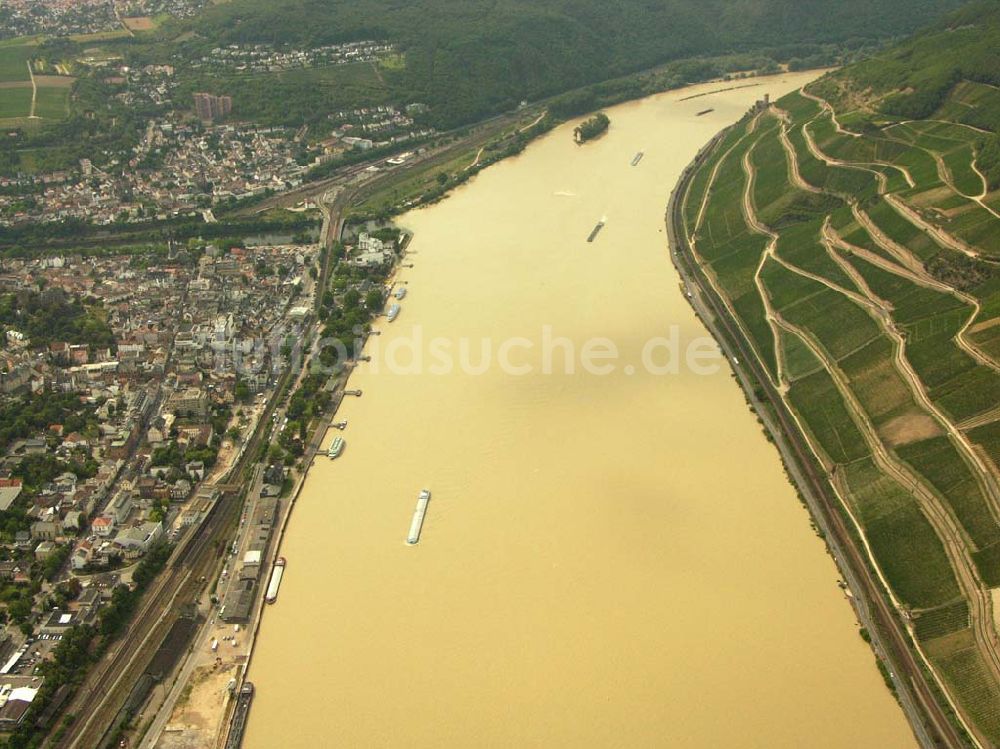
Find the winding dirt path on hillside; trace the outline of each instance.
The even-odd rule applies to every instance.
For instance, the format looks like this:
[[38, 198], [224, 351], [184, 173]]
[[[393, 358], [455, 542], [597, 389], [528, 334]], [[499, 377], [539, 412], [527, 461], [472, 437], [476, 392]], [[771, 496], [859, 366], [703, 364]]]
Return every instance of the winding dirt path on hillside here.
[[711, 192], [717, 180], [717, 177], [722, 165], [735, 149], [753, 132], [749, 130], [717, 159], [710, 174], [704, 190], [698, 212], [696, 216], [694, 226], [689, 229], [685, 227], [689, 244], [693, 244], [695, 236], [703, 223], [704, 215], [711, 196]]
[[[828, 255], [852, 281], [861, 292], [869, 298], [873, 298], [877, 296], [871, 288], [866, 280], [860, 273], [841, 253], [836, 250], [836, 246], [829, 235], [832, 230], [829, 216], [826, 216], [821, 232], [821, 242]], [[879, 258], [887, 267], [896, 265], [872, 253], [865, 251], [865, 255]], [[834, 232], [832, 236], [837, 236]]]
[[[918, 270], [910, 267], [903, 268], [887, 261], [879, 255], [858, 247], [844, 240], [829, 223], [829, 218], [824, 227], [824, 237], [843, 251], [855, 254], [882, 269], [916, 284], [932, 290], [951, 295], [969, 306], [972, 312], [953, 338], [958, 346], [980, 364], [1000, 373], [1000, 363], [980, 348], [970, 339], [965, 336], [982, 311], [981, 303], [974, 297], [939, 281], [926, 272], [922, 267]], [[869, 228], [869, 233], [880, 247], [888, 252], [892, 252]]]
[[909, 187], [913, 188], [916, 184], [911, 174], [906, 168], [892, 163], [879, 161], [865, 162], [851, 162], [838, 159], [825, 153], [818, 145], [808, 127], [809, 123], [805, 123], [802, 129], [803, 135], [810, 153], [816, 158], [833, 167], [840, 167], [870, 172], [875, 175], [878, 181], [880, 195], [888, 190], [888, 177], [881, 171], [872, 167], [882, 167], [896, 170], [903, 176]]
[[820, 104], [821, 108], [830, 114], [833, 123], [837, 132], [843, 135], [855, 138], [861, 138], [861, 134], [844, 129], [840, 124], [835, 111], [828, 101], [816, 95], [810, 93], [804, 87], [798, 91], [802, 96]]
[[[990, 744], [960, 706], [950, 692], [937, 666], [931, 661], [916, 634], [911, 613], [920, 610], [910, 608], [898, 599], [871, 547], [864, 528], [848, 498], [852, 491], [843, 472], [837, 470], [836, 463], [827, 456], [797, 412], [791, 408], [788, 400], [784, 399], [788, 414], [795, 423], [807, 446], [824, 470], [836, 497], [843, 511], [849, 519], [860, 539], [864, 554], [879, 580], [892, 606], [900, 615], [909, 633], [911, 643], [924, 665], [932, 675], [955, 714], [957, 720], [972, 738], [973, 744], [981, 748]], [[791, 326], [782, 326], [789, 335], [794, 335], [808, 347], [807, 341]], [[819, 358], [819, 367], [825, 369], [824, 359]], [[954, 566], [946, 548], [949, 564]], [[925, 511], [921, 508], [921, 512], [926, 517]], [[970, 614], [970, 628], [972, 623]]]
[[[921, 496], [926, 507], [924, 514], [933, 515], [943, 540], [952, 547], [952, 562], [975, 612], [974, 621], [977, 639], [996, 679], [1000, 682], [1000, 643], [993, 623], [992, 598], [981, 579], [969, 551], [974, 546], [949, 506], [888, 450], [877, 430], [850, 386], [850, 381], [818, 341], [810, 334], [787, 322], [773, 306], [760, 278], [761, 269], [769, 257], [791, 271], [820, 283], [865, 309], [893, 346], [893, 366], [906, 383], [917, 406], [933, 418], [945, 431], [968, 464], [979, 471], [978, 483], [994, 520], [1000, 524], [1000, 488], [967, 437], [933, 401], [906, 356], [906, 341], [892, 317], [890, 304], [873, 293], [867, 297], [847, 290], [826, 278], [806, 271], [778, 257], [775, 251], [779, 235], [759, 220], [753, 204], [752, 189], [756, 175], [749, 157], [757, 143], [746, 152], [742, 163], [746, 179], [743, 201], [743, 210], [748, 224], [757, 232], [770, 238], [755, 275], [755, 282], [764, 304], [768, 321], [773, 328], [777, 360], [782, 361], [779, 327], [799, 336], [827, 368], [854, 414], [873, 451], [903, 486], [910, 485], [915, 496]], [[779, 364], [779, 379], [785, 384]], [[785, 399], [786, 388], [780, 395]]]
[[[931, 399], [924, 384], [905, 355], [906, 340], [891, 316], [893, 305], [876, 294], [867, 284], [853, 266], [835, 251], [835, 234], [826, 219], [823, 242], [831, 256], [858, 285], [863, 290], [862, 294], [849, 290], [825, 277], [810, 272], [795, 265], [773, 253], [772, 258], [790, 271], [819, 283], [849, 299], [866, 310], [879, 326], [881, 330], [894, 344], [897, 371], [906, 381], [916, 399], [917, 404], [930, 414], [961, 447], [968, 460], [986, 476], [990, 476], [990, 471], [979, 459], [973, 445], [952, 420]], [[989, 500], [994, 517], [1000, 525], [1000, 490], [995, 484], [983, 486], [985, 497]], [[896, 274], [916, 284], [951, 294], [950, 287], [921, 280], [908, 273], [902, 272]], [[962, 341], [955, 341], [972, 356], [977, 356], [979, 352], [961, 345]], [[978, 312], [978, 305], [968, 320], [973, 320]], [[885, 262], [886, 267], [893, 264]], [[886, 268], [890, 273], [896, 271]], [[962, 330], [968, 327], [968, 321]]]
[[466, 171], [473, 168], [479, 164], [480, 160], [485, 149], [485, 144], [478, 151], [473, 161], [463, 169]]
[[[875, 165], [896, 169], [902, 174], [911, 188], [917, 186], [908, 170], [903, 167], [885, 162], [849, 162], [834, 158], [823, 152], [815, 141], [806, 122], [802, 129], [809, 150], [817, 158], [832, 166], [860, 169], [874, 173], [879, 183], [881, 196], [902, 217], [918, 228], [932, 236], [939, 244], [973, 258], [979, 258], [980, 254], [976, 249], [945, 231], [943, 228], [929, 222], [898, 196], [889, 192], [887, 188], [887, 178], [880, 171], [870, 168]], [[952, 190], [961, 195], [950, 183], [946, 182]], [[985, 208], [999, 217], [993, 210], [981, 203]], [[820, 101], [818, 97], [810, 97]]]
[[986, 366], [1000, 371], [1000, 364], [970, 341], [964, 339], [964, 333], [973, 323], [981, 310], [980, 302], [973, 297], [955, 288], [939, 282], [927, 273], [921, 261], [906, 248], [885, 235], [880, 228], [867, 214], [854, 204], [851, 211], [858, 222], [880, 248], [900, 261], [900, 267], [890, 263], [880, 256], [848, 242], [837, 234], [837, 241], [843, 248], [858, 255], [890, 272], [905, 276], [916, 283], [948, 293], [975, 308], [975, 313], [960, 331], [961, 338], [960, 345], [967, 349], [968, 353]]
[[959, 193], [979, 204], [985, 210], [995, 217], [1000, 219], [1000, 213], [984, 201], [989, 193], [989, 184], [987, 179], [977, 166], [975, 152], [973, 152], [973, 156], [970, 163], [970, 167], [976, 174], [982, 182], [983, 188], [981, 192], [974, 196], [965, 195], [964, 193]]
[[784, 370], [784, 359], [776, 317], [776, 312], [761, 279], [761, 272], [768, 258], [776, 257], [775, 247], [780, 236], [758, 220], [753, 204], [752, 193], [756, 175], [750, 160], [751, 155], [759, 140], [745, 152], [742, 162], [745, 181], [742, 203], [744, 217], [751, 230], [768, 238], [767, 243], [754, 272], [754, 283], [764, 307], [765, 318], [772, 332], [777, 373], [777, 381], [776, 386], [783, 398], [789, 386]]
[[947, 248], [966, 255], [972, 258], [979, 258], [980, 254], [978, 250], [950, 234], [941, 227], [926, 220], [913, 208], [897, 196], [891, 193], [886, 193], [882, 197], [900, 216], [935, 239], [938, 243]]
[[771, 107], [781, 121], [779, 132], [779, 138], [785, 151], [790, 181], [798, 189], [818, 195], [822, 190], [808, 182], [802, 177], [797, 153], [788, 136], [788, 130], [791, 122], [789, 113], [776, 107]]
[[[900, 267], [905, 269], [916, 275], [927, 274], [923, 262], [906, 247], [889, 238], [878, 224], [873, 221], [871, 216], [864, 212], [857, 203], [851, 203], [851, 214], [858, 224], [881, 250], [892, 257]], [[848, 245], [847, 240], [841, 239], [844, 243]], [[864, 248], [859, 247], [858, 249], [867, 252]], [[850, 244], [852, 248], [857, 245]], [[878, 253], [869, 253], [875, 255]]]
[[[829, 217], [827, 217], [822, 231], [824, 240], [831, 243], [840, 250], [847, 253], [856, 255], [886, 271], [906, 279], [914, 283], [946, 293], [959, 296], [964, 299], [964, 295], [947, 285], [937, 280], [927, 272], [917, 260], [914, 265], [894, 263], [884, 257], [865, 248], [852, 244], [842, 237], [832, 225]], [[888, 247], [882, 245], [880, 241], [875, 241], [884, 250], [890, 254], [894, 251]], [[873, 223], [873, 228], [878, 229]], [[862, 213], [862, 217], [868, 217]]]
[[[971, 195], [959, 189], [955, 181], [953, 173], [940, 152], [923, 147], [902, 139], [893, 137], [887, 139], [910, 148], [916, 148], [925, 152], [934, 159], [938, 175], [941, 181], [956, 195], [976, 203], [983, 209], [1000, 220], [1000, 213], [983, 201], [988, 194], [988, 183], [986, 178], [978, 168], [974, 150], [970, 163], [971, 170], [975, 173], [982, 183], [983, 190], [975, 195]], [[935, 136], [946, 139], [958, 144], [970, 145], [961, 141], [943, 136]], [[971, 247], [957, 238], [956, 241], [960, 242], [967, 247]], [[883, 132], [888, 131], [887, 127]]]
[[533, 127], [542, 121], [548, 113], [548, 109], [542, 111], [536, 119], [524, 126], [518, 129], [517, 133], [522, 133]]
[[711, 264], [707, 259], [698, 253], [696, 233], [702, 222], [712, 187], [715, 183], [722, 164], [732, 153], [736, 147], [755, 132], [759, 114], [749, 124], [746, 133], [717, 160], [710, 175], [695, 224], [695, 230], [686, 236], [693, 257], [697, 258], [706, 279], [718, 299], [724, 306], [756, 357], [761, 363], [763, 370], [774, 387], [780, 391], [783, 382], [776, 379], [758, 348], [757, 343], [730, 301], [729, 295], [721, 285]]
[[964, 197], [968, 198], [971, 197], [959, 191], [954, 181], [954, 177], [950, 169], [945, 162], [943, 157], [939, 152], [922, 149], [934, 159], [939, 179], [954, 192]]
[[[980, 577], [969, 550], [973, 545], [951, 509], [917, 474], [889, 451], [867, 413], [850, 386], [850, 381], [822, 345], [810, 333], [789, 322], [778, 313], [774, 316], [776, 324], [791, 334], [797, 335], [822, 363], [834, 381], [879, 467], [909, 490], [916, 499], [942, 541], [963, 592], [970, 603], [970, 614], [977, 643], [995, 678], [1000, 682], [1000, 642], [993, 624], [992, 597]], [[873, 317], [894, 343], [894, 366], [907, 382], [916, 397], [920, 388], [915, 386], [915, 376], [904, 356], [904, 343], [886, 311], [870, 300], [867, 306]], [[935, 410], [925, 396], [917, 402], [927, 410]], [[988, 502], [992, 513], [996, 505]], [[835, 284], [825, 284], [830, 288], [836, 290]], [[966, 439], [963, 443], [972, 448]]]
[[881, 132], [886, 136], [884, 140], [902, 145], [905, 149], [914, 149], [922, 151], [932, 158], [935, 162], [935, 166], [939, 180], [951, 189], [957, 192], [950, 169], [939, 152], [924, 147], [917, 144], [915, 140], [910, 140], [892, 135], [888, 135], [889, 131], [893, 128], [903, 125], [905, 123], [894, 123], [893, 125], [883, 128]]
[[968, 545], [961, 527], [934, 492], [928, 488], [910, 468], [893, 456], [885, 446], [868, 416], [854, 394], [845, 375], [817, 341], [807, 332], [779, 317], [779, 325], [788, 332], [797, 336], [824, 365], [834, 382], [863, 437], [877, 466], [911, 493], [940, 539], [954, 571], [960, 588], [968, 601], [973, 635], [978, 649], [996, 681], [1000, 682], [1000, 662], [997, 635], [993, 625], [992, 598], [982, 583], [968, 550]]
[[936, 119], [928, 119], [924, 120], [903, 120], [889, 127], [893, 127], [896, 125], [908, 125], [912, 123], [919, 123], [917, 124], [928, 122], [944, 124], [959, 127], [963, 127], [974, 131], [978, 133], [988, 134], [992, 134], [992, 132], [966, 123]]
[[[981, 304], [974, 297], [939, 282], [926, 273], [922, 262], [907, 249], [890, 239], [860, 207], [855, 199], [848, 197], [854, 217], [869, 234], [879, 247], [898, 260], [902, 268], [884, 261], [876, 255], [850, 245], [850, 249], [857, 252], [887, 271], [906, 278], [913, 282], [954, 296], [971, 307], [973, 311], [954, 338], [956, 344], [979, 363], [1000, 373], [1000, 364], [967, 338], [966, 334], [981, 312]], [[788, 113], [778, 109], [782, 122], [781, 137], [790, 167], [791, 182], [794, 186], [814, 192], [822, 192], [805, 182], [799, 173], [796, 153], [787, 135]], [[848, 246], [831, 227], [828, 216], [823, 229], [824, 237], [828, 238], [831, 233], [842, 246]], [[807, 134], [806, 141], [816, 148], [813, 154], [818, 158], [825, 156]], [[827, 245], [828, 252], [838, 260], [832, 247]], [[884, 185], [885, 175], [875, 171], [881, 178], [880, 182]], [[807, 128], [803, 125], [804, 134]], [[857, 280], [852, 274], [852, 280]]]
[[916, 274], [926, 273], [922, 261], [906, 247], [889, 238], [867, 213], [855, 202], [851, 207], [853, 216], [858, 223], [870, 236], [877, 246], [897, 260], [901, 266]]
[[[1000, 489], [991, 470], [984, 463], [967, 435], [959, 429], [956, 424], [931, 398], [925, 385], [916, 372], [906, 355], [906, 339], [891, 316], [892, 305], [872, 292], [871, 297], [862, 303], [879, 326], [893, 344], [895, 368], [907, 383], [918, 405], [932, 416], [943, 428], [970, 466], [981, 473], [982, 480], [978, 482], [995, 521], [1000, 525]], [[836, 284], [826, 284], [833, 290], [840, 291]], [[857, 295], [848, 295], [857, 304]], [[977, 313], [973, 312], [970, 321]]]
[[[970, 164], [971, 169], [978, 175], [983, 184], [983, 190], [975, 199], [981, 203], [989, 193], [989, 188], [988, 181], [986, 177], [979, 168], [977, 162], [975, 155], [974, 155]], [[988, 206], [983, 205], [988, 208]]]

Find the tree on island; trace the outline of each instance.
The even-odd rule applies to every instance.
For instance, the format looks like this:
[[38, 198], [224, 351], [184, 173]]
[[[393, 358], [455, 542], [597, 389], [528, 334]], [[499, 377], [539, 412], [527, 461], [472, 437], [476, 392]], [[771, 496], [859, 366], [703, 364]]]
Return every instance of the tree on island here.
[[609, 128], [610, 121], [606, 114], [599, 112], [592, 117], [586, 120], [574, 129], [574, 141], [581, 144], [602, 134]]

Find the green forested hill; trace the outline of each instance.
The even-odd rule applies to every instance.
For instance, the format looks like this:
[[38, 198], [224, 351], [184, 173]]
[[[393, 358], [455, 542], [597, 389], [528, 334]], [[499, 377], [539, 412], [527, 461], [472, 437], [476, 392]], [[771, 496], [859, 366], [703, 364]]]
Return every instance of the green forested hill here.
[[[828, 78], [823, 85], [824, 94], [842, 107], [867, 114], [916, 118], [929, 117], [944, 104], [960, 80], [996, 86], [1000, 84], [1000, 4], [994, 0], [973, 3], [950, 15], [905, 42], [861, 63], [853, 65]], [[967, 107], [966, 115], [977, 120], [969, 123], [996, 131], [1000, 125], [1000, 108]]]
[[[773, 69], [781, 62], [793, 68], [829, 66], [868, 55], [888, 41], [963, 4], [966, 0], [575, 0], [233, 0], [208, 4], [194, 19], [168, 21], [156, 32], [101, 42], [100, 53], [122, 58], [132, 69], [166, 63], [177, 69], [172, 105], [187, 111], [195, 91], [232, 96], [234, 119], [294, 128], [309, 125], [312, 140], [330, 131], [332, 112], [384, 105], [430, 104], [429, 111], [418, 116], [418, 125], [445, 130], [469, 124], [530, 101], [571, 91], [548, 107], [557, 118], [584, 114], [621, 101], [734, 72]], [[163, 113], [152, 103], [123, 105], [103, 69], [76, 64], [79, 77], [70, 96], [70, 118], [23, 131], [17, 139], [0, 142], [0, 174], [68, 168], [96, 152], [116, 153], [139, 142], [149, 117]], [[402, 54], [378, 63], [246, 71], [204, 62], [219, 45], [267, 43], [293, 50], [362, 39], [389, 40]], [[86, 57], [87, 43], [62, 38], [35, 45], [38, 54], [52, 63]]]
[[818, 44], [869, 40], [907, 33], [960, 4], [961, 0], [654, 0], [421, 0], [406, 2], [395, 0], [235, 0], [210, 8], [190, 25], [200, 37], [214, 43], [255, 42], [318, 44], [368, 37], [390, 39], [406, 52], [406, 67], [397, 74], [399, 88], [434, 106], [440, 124], [458, 124], [508, 107], [523, 99], [532, 99], [684, 57], [771, 49], [784, 58], [814, 54]]

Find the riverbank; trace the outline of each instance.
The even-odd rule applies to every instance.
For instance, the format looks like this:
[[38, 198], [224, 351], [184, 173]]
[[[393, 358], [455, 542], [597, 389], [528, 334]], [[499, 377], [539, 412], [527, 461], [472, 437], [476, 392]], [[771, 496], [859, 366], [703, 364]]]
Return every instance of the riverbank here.
[[[940, 685], [928, 676], [933, 672], [889, 598], [888, 586], [867, 552], [843, 502], [822, 471], [780, 393], [773, 387], [751, 344], [739, 332], [739, 326], [707, 280], [684, 235], [681, 208], [697, 168], [722, 140], [725, 130], [702, 149], [671, 192], [665, 217], [671, 260], [683, 280], [691, 306], [733, 363], [733, 370], [750, 406], [779, 450], [790, 481], [796, 486], [848, 587], [856, 614], [868, 633], [875, 656], [887, 664], [882, 670], [903, 708], [920, 743], [923, 747], [966, 747], [970, 731]], [[963, 725], [953, 725], [953, 717]]]

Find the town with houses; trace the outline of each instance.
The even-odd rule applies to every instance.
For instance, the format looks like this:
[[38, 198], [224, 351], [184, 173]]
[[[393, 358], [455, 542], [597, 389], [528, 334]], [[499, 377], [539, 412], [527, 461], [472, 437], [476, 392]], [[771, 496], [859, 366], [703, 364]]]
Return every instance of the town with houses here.
[[132, 67], [126, 65], [122, 65], [105, 78], [105, 82], [120, 89], [114, 96], [125, 107], [137, 107], [149, 105], [165, 108], [172, 104], [174, 91], [177, 86], [174, 66], [166, 64], [151, 64]]
[[[279, 372], [288, 366], [289, 342], [299, 338], [312, 307], [319, 248], [316, 244], [218, 248], [210, 244], [171, 250], [137, 265], [129, 255], [101, 257], [51, 256], [30, 260], [5, 258], [0, 267], [0, 321], [3, 331], [0, 374], [3, 420], [0, 439], [0, 599], [4, 604], [0, 634], [0, 731], [13, 729], [24, 717], [44, 678], [43, 664], [66, 633], [79, 624], [98, 624], [120, 589], [128, 590], [147, 555], [176, 541], [205, 518], [219, 497], [218, 487], [241, 454], [244, 441], [256, 427]], [[273, 506], [286, 484], [286, 470], [279, 460], [262, 474], [257, 492]], [[51, 314], [71, 323], [52, 326], [45, 321]]]
[[210, 53], [191, 63], [192, 68], [209, 68], [215, 72], [222, 71], [245, 73], [275, 72], [292, 69], [376, 61], [394, 52], [392, 45], [380, 41], [364, 40], [344, 44], [326, 45], [305, 49], [298, 49], [267, 44], [239, 45], [235, 44], [213, 48]]
[[[393, 321], [408, 290], [394, 275], [410, 238], [377, 209], [347, 213], [344, 196], [411, 168], [446, 145], [426, 123], [429, 106], [407, 99], [388, 104], [382, 91], [346, 99], [295, 128], [253, 119], [253, 87], [237, 83], [294, 70], [358, 64], [359, 68], [401, 64], [392, 45], [370, 40], [299, 50], [267, 44], [208, 47], [195, 39], [182, 55], [134, 56], [129, 47], [168, 16], [187, 17], [202, 0], [58, 3], [41, 8], [16, 0], [0, 5], [0, 27], [50, 34], [16, 65], [21, 89], [54, 79], [69, 91], [65, 118], [8, 119], [0, 136], [0, 266], [0, 744], [18, 749], [41, 745], [112, 746], [145, 730], [155, 712], [158, 749], [209, 745], [220, 736], [239, 742], [246, 715], [245, 666], [254, 641], [243, 634], [259, 623], [273, 586], [281, 534], [309, 468], [328, 429], [346, 429], [335, 417], [342, 398], [362, 395], [346, 383], [377, 315]], [[45, 140], [71, 122], [90, 122], [86, 144]], [[120, 138], [103, 138], [98, 124], [122, 123]], [[443, 169], [429, 180], [431, 190], [442, 190]], [[113, 691], [118, 674], [129, 674], [120, 694]], [[181, 721], [196, 715], [183, 730], [162, 721]]]
[[[168, 114], [150, 120], [139, 142], [127, 153], [98, 166], [90, 159], [81, 159], [76, 168], [43, 173], [0, 176], [0, 226], [81, 219], [99, 225], [121, 222], [132, 223], [202, 214], [206, 209], [288, 190], [300, 186], [310, 169], [353, 150], [366, 150], [426, 139], [435, 133], [431, 128], [415, 128], [411, 114], [422, 110], [416, 103], [405, 113], [390, 105], [375, 106], [330, 114], [335, 127], [329, 136], [314, 144], [303, 143], [293, 129], [234, 122], [214, 123], [209, 119]], [[128, 71], [129, 91], [147, 99], [169, 97], [170, 66], [151, 66], [141, 71]]]
[[[74, 64], [99, 79], [117, 108], [144, 111], [144, 124], [127, 139], [48, 169], [8, 169], [0, 173], [0, 226], [52, 224], [76, 219], [92, 225], [129, 224], [184, 218], [214, 222], [214, 212], [298, 187], [310, 178], [309, 170], [358, 151], [405, 148], [405, 144], [422, 142], [436, 134], [433, 128], [416, 124], [415, 118], [428, 111], [425, 104], [375, 104], [328, 113], [324, 128], [268, 126], [241, 118], [239, 97], [205, 89], [178, 98], [181, 77], [173, 64], [129, 65], [121, 55], [103, 53], [97, 47], [81, 51]], [[264, 44], [219, 46], [202, 58], [183, 63], [188, 67], [235, 74], [265, 74], [295, 68], [376, 62], [395, 54], [391, 44], [369, 40], [297, 50]], [[20, 5], [0, 4], [0, 14], [17, 12]], [[139, 12], [142, 8], [129, 6], [118, 11]], [[163, 11], [183, 16], [181, 7]], [[86, 13], [94, 24], [101, 14]], [[19, 133], [13, 129], [7, 136], [16, 139]]]
[[218, 203], [261, 195], [268, 191], [278, 192], [299, 185], [307, 167], [294, 158], [297, 145], [284, 129], [233, 125], [206, 127], [197, 122], [169, 122], [151, 123], [126, 164], [113, 162], [100, 168], [84, 158], [77, 169], [54, 172], [31, 177], [0, 177], [0, 186], [14, 189], [0, 195], [0, 225], [27, 222], [47, 222], [78, 218], [97, 224], [167, 218], [210, 207]]
[[96, 34], [124, 29], [123, 19], [154, 16], [164, 14], [179, 18], [189, 18], [206, 4], [205, 0], [51, 0], [42, 3], [35, 0], [5, 0], [0, 6], [0, 38], [46, 34], [61, 36], [84, 34]]
[[388, 136], [396, 141], [405, 140], [410, 137], [431, 135], [433, 131], [428, 129], [418, 133], [412, 131], [414, 123], [413, 116], [427, 110], [422, 104], [410, 104], [402, 112], [393, 105], [381, 105], [331, 113], [328, 117], [336, 126], [332, 136], [348, 144], [355, 131], [359, 131], [367, 138], [377, 136], [381, 139]]

